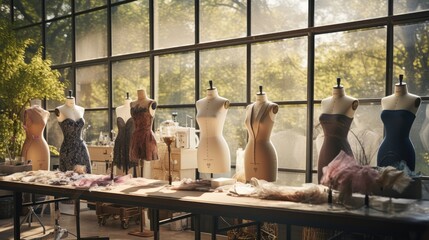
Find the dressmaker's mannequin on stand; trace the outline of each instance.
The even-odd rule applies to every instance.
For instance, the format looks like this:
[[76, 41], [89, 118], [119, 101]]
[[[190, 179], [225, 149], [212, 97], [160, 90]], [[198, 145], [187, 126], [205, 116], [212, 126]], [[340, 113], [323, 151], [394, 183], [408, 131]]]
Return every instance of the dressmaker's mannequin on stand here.
[[246, 181], [249, 182], [252, 177], [272, 182], [277, 180], [278, 162], [277, 153], [270, 139], [270, 137], [274, 123], [275, 117], [278, 111], [278, 105], [269, 101], [265, 92], [262, 91], [262, 86], [260, 86], [260, 90], [256, 95], [256, 101], [252, 104], [248, 105], [246, 109], [246, 116], [245, 125], [248, 131], [249, 138], [245, 150], [244, 157], [245, 173]]
[[[146, 161], [159, 160], [158, 151], [156, 139], [154, 133], [152, 129], [155, 112], [157, 104], [154, 100], [150, 99], [147, 95], [145, 89], [138, 89], [137, 92], [137, 100], [130, 103], [130, 108], [131, 116], [134, 122], [134, 130], [132, 134], [130, 145], [130, 160], [133, 164], [137, 164], [141, 161], [146, 160]], [[141, 171], [143, 174], [143, 162], [141, 167], [142, 167]]]
[[333, 88], [332, 96], [323, 99], [321, 103], [322, 113], [319, 118], [320, 123], [323, 129], [324, 135], [324, 140], [319, 154], [318, 165], [318, 181], [320, 181], [323, 175], [323, 167], [327, 166], [340, 152], [342, 150], [348, 155], [353, 156], [353, 153], [349, 144], [347, 137], [354, 115], [359, 103], [357, 99], [346, 95], [344, 88], [341, 84], [341, 79], [337, 77], [337, 84]]
[[50, 170], [50, 158], [49, 147], [43, 135], [43, 132], [50, 115], [48, 111], [47, 111], [41, 107], [41, 101], [36, 99], [32, 99], [30, 104], [32, 105], [24, 111], [24, 126], [26, 134], [26, 138], [22, 150], [22, 156], [25, 162], [31, 161], [33, 171], [42, 170]]
[[117, 120], [118, 134], [115, 140], [114, 149], [113, 154], [114, 152], [113, 161], [114, 165], [121, 169], [125, 170], [125, 174], [127, 174], [130, 167], [130, 144], [132, 136], [134, 129], [134, 121], [131, 115], [131, 106], [132, 100], [129, 96], [129, 94], [127, 91], [127, 96], [125, 100], [123, 105], [117, 107], [115, 111], [116, 113]]
[[196, 106], [197, 112], [196, 119], [199, 125], [200, 131], [200, 142], [197, 151], [197, 155], [198, 171], [204, 173], [224, 173], [229, 172], [231, 163], [229, 146], [223, 136], [223, 128], [229, 106], [229, 100], [220, 96], [219, 95], [217, 89], [213, 85], [212, 81], [209, 81], [209, 87], [206, 92], [206, 97], [197, 101]]
[[411, 171], [415, 171], [415, 152], [414, 147], [409, 137], [409, 133], [416, 116], [415, 115], [421, 103], [421, 99], [419, 96], [409, 93], [407, 87], [406, 83], [403, 83], [403, 75], [400, 75], [399, 82], [395, 86], [395, 91], [392, 95], [382, 98], [381, 102], [382, 108], [381, 118], [384, 124], [385, 134], [385, 138], [380, 146], [377, 158], [377, 166], [393, 166], [398, 167], [401, 161], [405, 161], [407, 166]]
[[65, 171], [74, 170], [76, 165], [85, 165], [87, 173], [91, 173], [91, 167], [88, 150], [86, 145], [82, 138], [82, 132], [85, 122], [83, 117], [85, 109], [82, 107], [75, 104], [75, 99], [72, 95], [72, 91], [70, 90], [65, 102], [65, 104], [60, 106], [55, 109], [55, 113], [60, 126], [64, 135], [64, 139], [60, 149], [60, 154], [59, 165], [60, 171]]

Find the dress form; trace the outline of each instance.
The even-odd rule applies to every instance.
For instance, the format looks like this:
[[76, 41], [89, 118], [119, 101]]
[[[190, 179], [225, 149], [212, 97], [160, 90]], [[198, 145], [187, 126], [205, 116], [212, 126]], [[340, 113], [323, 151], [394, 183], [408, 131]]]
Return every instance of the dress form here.
[[318, 181], [320, 181], [323, 175], [323, 167], [327, 166], [342, 150], [348, 155], [353, 156], [353, 153], [347, 139], [347, 137], [354, 115], [359, 103], [357, 99], [346, 95], [344, 88], [340, 83], [341, 79], [337, 78], [337, 85], [333, 87], [332, 96], [323, 99], [321, 103], [322, 113], [319, 118], [320, 123], [323, 129], [324, 135], [323, 143], [319, 153], [318, 166]]
[[117, 120], [118, 134], [115, 140], [113, 155], [113, 164], [120, 169], [124, 169], [126, 174], [128, 174], [128, 170], [131, 165], [129, 156], [130, 157], [129, 153], [130, 145], [131, 140], [134, 129], [134, 122], [131, 115], [131, 104], [132, 100], [129, 96], [128, 92], [125, 100], [123, 105], [117, 107], [115, 111], [116, 112]]
[[217, 89], [213, 85], [211, 80], [210, 82], [210, 86], [207, 90], [206, 97], [197, 101], [196, 106], [197, 112], [196, 119], [199, 125], [200, 131], [200, 142], [197, 151], [197, 157], [198, 171], [204, 173], [224, 173], [229, 172], [231, 163], [229, 146], [223, 136], [223, 128], [229, 106], [229, 100], [220, 96], [219, 95]]
[[150, 99], [147, 95], [145, 89], [138, 89], [137, 92], [137, 100], [130, 103], [131, 110], [131, 115], [134, 121], [134, 130], [132, 134], [131, 144], [130, 149], [130, 161], [137, 163], [141, 160], [146, 160], [150, 161], [159, 159], [158, 154], [158, 150], [155, 136], [153, 130], [152, 131], [154, 117], [157, 104], [154, 100]]
[[124, 101], [123, 105], [119, 106], [115, 109], [115, 112], [117, 117], [121, 117], [125, 122], [129, 119], [131, 118], [131, 104], [132, 100], [129, 96], [129, 93], [127, 93], [127, 96], [125, 100]]
[[85, 109], [82, 107], [75, 104], [75, 99], [72, 95], [72, 91], [70, 90], [68, 95], [65, 101], [65, 104], [60, 106], [55, 109], [55, 113], [57, 117], [58, 122], [62, 122], [66, 119], [70, 119], [74, 121], [76, 121], [82, 118], [83, 118], [84, 113]]
[[22, 156], [25, 162], [31, 161], [32, 166], [32, 170], [50, 170], [50, 158], [49, 147], [43, 135], [44, 130], [50, 114], [39, 105], [41, 105], [40, 101], [31, 100], [31, 106], [24, 111], [24, 126], [26, 133], [26, 138], [22, 150]]
[[245, 175], [246, 181], [249, 182], [252, 177], [272, 182], [277, 180], [278, 164], [278, 159], [276, 150], [271, 142], [270, 137], [274, 123], [275, 117], [278, 111], [278, 105], [269, 101], [266, 94], [262, 90], [262, 86], [260, 86], [260, 90], [257, 94], [255, 103], [248, 105], [246, 109], [246, 116], [245, 125], [248, 131], [249, 136], [244, 155]]
[[346, 95], [344, 87], [340, 83], [341, 79], [337, 78], [337, 85], [333, 87], [332, 96], [325, 98], [321, 102], [322, 113], [329, 114], [341, 114], [353, 118], [359, 103], [357, 99]]
[[382, 108], [381, 118], [384, 124], [385, 136], [381, 145], [380, 146], [377, 157], [377, 166], [389, 166], [400, 167], [401, 161], [405, 161], [406, 165], [411, 171], [415, 171], [415, 152], [414, 147], [409, 137], [409, 133], [412, 125], [415, 119], [415, 115], [421, 103], [421, 99], [419, 96], [409, 93], [406, 84], [402, 82], [403, 75], [400, 75], [399, 79], [399, 83], [395, 85], [395, 91], [392, 95], [382, 98], [381, 102]]
[[76, 165], [82, 165], [86, 167], [86, 172], [91, 174], [91, 167], [88, 150], [86, 145], [82, 138], [82, 132], [85, 122], [83, 117], [84, 113], [84, 108], [75, 104], [75, 99], [72, 95], [72, 91], [70, 90], [65, 102], [65, 104], [60, 106], [55, 109], [55, 113], [60, 126], [64, 135], [63, 143], [61, 144], [60, 151], [59, 167], [60, 171], [70, 171], [75, 169]]

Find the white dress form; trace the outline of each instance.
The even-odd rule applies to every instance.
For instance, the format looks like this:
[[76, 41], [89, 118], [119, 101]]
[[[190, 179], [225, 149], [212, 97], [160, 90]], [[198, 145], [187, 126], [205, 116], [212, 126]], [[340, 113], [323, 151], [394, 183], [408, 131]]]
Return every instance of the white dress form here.
[[257, 94], [255, 103], [248, 105], [246, 109], [246, 116], [245, 125], [248, 131], [249, 138], [246, 146], [244, 155], [245, 175], [246, 181], [249, 182], [252, 177], [272, 182], [277, 180], [278, 166], [278, 158], [276, 150], [270, 139], [275, 117], [278, 111], [278, 105], [269, 101], [266, 95], [262, 90]]
[[337, 79], [337, 85], [333, 87], [332, 96], [325, 98], [321, 102], [322, 113], [329, 114], [339, 114], [347, 116], [353, 118], [359, 103], [357, 99], [346, 95], [343, 85], [340, 85], [339, 79]]
[[401, 82], [396, 84], [394, 93], [392, 95], [384, 97], [381, 101], [381, 105], [383, 110], [407, 110], [413, 113], [414, 114], [416, 114], [421, 102], [421, 98], [419, 96], [412, 94], [408, 92], [407, 85], [401, 81]]
[[231, 163], [229, 146], [223, 136], [223, 128], [229, 106], [229, 100], [219, 96], [216, 88], [211, 86], [207, 90], [207, 96], [204, 98], [197, 101], [196, 106], [197, 112], [196, 119], [199, 125], [200, 131], [200, 142], [197, 151], [197, 157], [198, 171], [204, 173], [225, 173], [230, 171]]
[[31, 101], [31, 106], [25, 110], [24, 115], [24, 126], [26, 133], [26, 138], [22, 150], [22, 156], [25, 162], [31, 161], [32, 166], [32, 170], [50, 170], [50, 156], [49, 147], [43, 135], [44, 130], [50, 114], [40, 106], [40, 101]]
[[130, 117], [131, 119], [131, 108], [132, 98], [131, 100], [128, 96], [124, 101], [123, 105], [117, 107], [115, 111], [116, 115], [116, 117], [119, 117], [123, 119], [125, 123]]
[[60, 106], [55, 109], [55, 113], [57, 117], [58, 122], [62, 122], [66, 119], [70, 119], [74, 121], [81, 119], [79, 118], [83, 118], [85, 109], [82, 107], [75, 104], [75, 98], [70, 96], [66, 98], [65, 104]]

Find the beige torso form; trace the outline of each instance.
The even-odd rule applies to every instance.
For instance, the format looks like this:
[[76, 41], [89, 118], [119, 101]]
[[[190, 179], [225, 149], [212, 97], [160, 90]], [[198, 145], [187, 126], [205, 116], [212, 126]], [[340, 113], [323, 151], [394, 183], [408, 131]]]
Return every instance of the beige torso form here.
[[231, 163], [229, 146], [223, 136], [223, 128], [229, 105], [229, 101], [225, 98], [218, 96], [216, 88], [213, 90], [207, 90], [207, 97], [199, 100], [196, 103], [197, 112], [196, 119], [199, 125], [200, 131], [200, 142], [197, 151], [197, 160], [199, 172], [206, 173], [224, 173], [229, 172]]
[[409, 93], [408, 94], [407, 85], [404, 83], [400, 85], [398, 84], [395, 85], [395, 91], [392, 95], [382, 98], [381, 103], [383, 111], [384, 110], [407, 110], [413, 113], [414, 114], [416, 114], [421, 102], [421, 98], [419, 96]]
[[277, 180], [278, 164], [278, 159], [276, 150], [270, 139], [271, 134], [274, 124], [274, 118], [278, 108], [277, 104], [267, 101], [265, 94], [257, 97], [257, 101], [247, 107], [246, 114], [245, 125], [248, 131], [249, 136], [244, 155], [245, 177], [247, 182], [251, 180], [252, 177], [272, 182]]
[[25, 162], [31, 160], [32, 170], [50, 170], [50, 156], [48, 144], [44, 138], [43, 133], [44, 130], [49, 117], [49, 112], [37, 105], [29, 108], [25, 110], [24, 117], [24, 126], [26, 133], [26, 137], [25, 141], [23, 145], [22, 154]]
[[329, 114], [339, 114], [344, 115], [350, 118], [354, 117], [355, 110], [357, 109], [358, 105], [358, 100], [355, 98], [346, 95], [343, 87], [334, 87], [332, 96], [331, 96], [327, 98], [323, 99], [321, 103], [322, 113]]

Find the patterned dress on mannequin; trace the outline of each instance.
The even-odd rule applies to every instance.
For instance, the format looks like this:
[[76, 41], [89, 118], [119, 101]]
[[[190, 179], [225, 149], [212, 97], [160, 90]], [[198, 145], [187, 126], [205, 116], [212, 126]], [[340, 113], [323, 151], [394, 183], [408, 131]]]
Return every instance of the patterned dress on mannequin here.
[[134, 130], [134, 122], [133, 118], [130, 118], [125, 122], [123, 118], [117, 117], [118, 134], [115, 140], [113, 161], [114, 165], [123, 170], [127, 170], [134, 165], [130, 163], [130, 145], [132, 134]]
[[138, 160], [146, 160], [150, 161], [159, 159], [158, 155], [158, 151], [156, 139], [153, 130], [152, 132], [153, 117], [150, 112], [149, 109], [153, 101], [150, 101], [148, 105], [142, 107], [138, 105], [131, 108], [131, 115], [134, 121], [134, 131], [132, 135], [131, 141], [130, 154], [130, 160], [133, 162], [138, 162]]
[[83, 118], [81, 118], [75, 121], [68, 118], [63, 121], [59, 123], [63, 133], [64, 139], [60, 149], [59, 167], [60, 171], [65, 171], [74, 170], [75, 165], [82, 165], [86, 166], [87, 173], [91, 173], [91, 168], [88, 151], [87, 147], [82, 138], [82, 130], [84, 126], [85, 122]]

